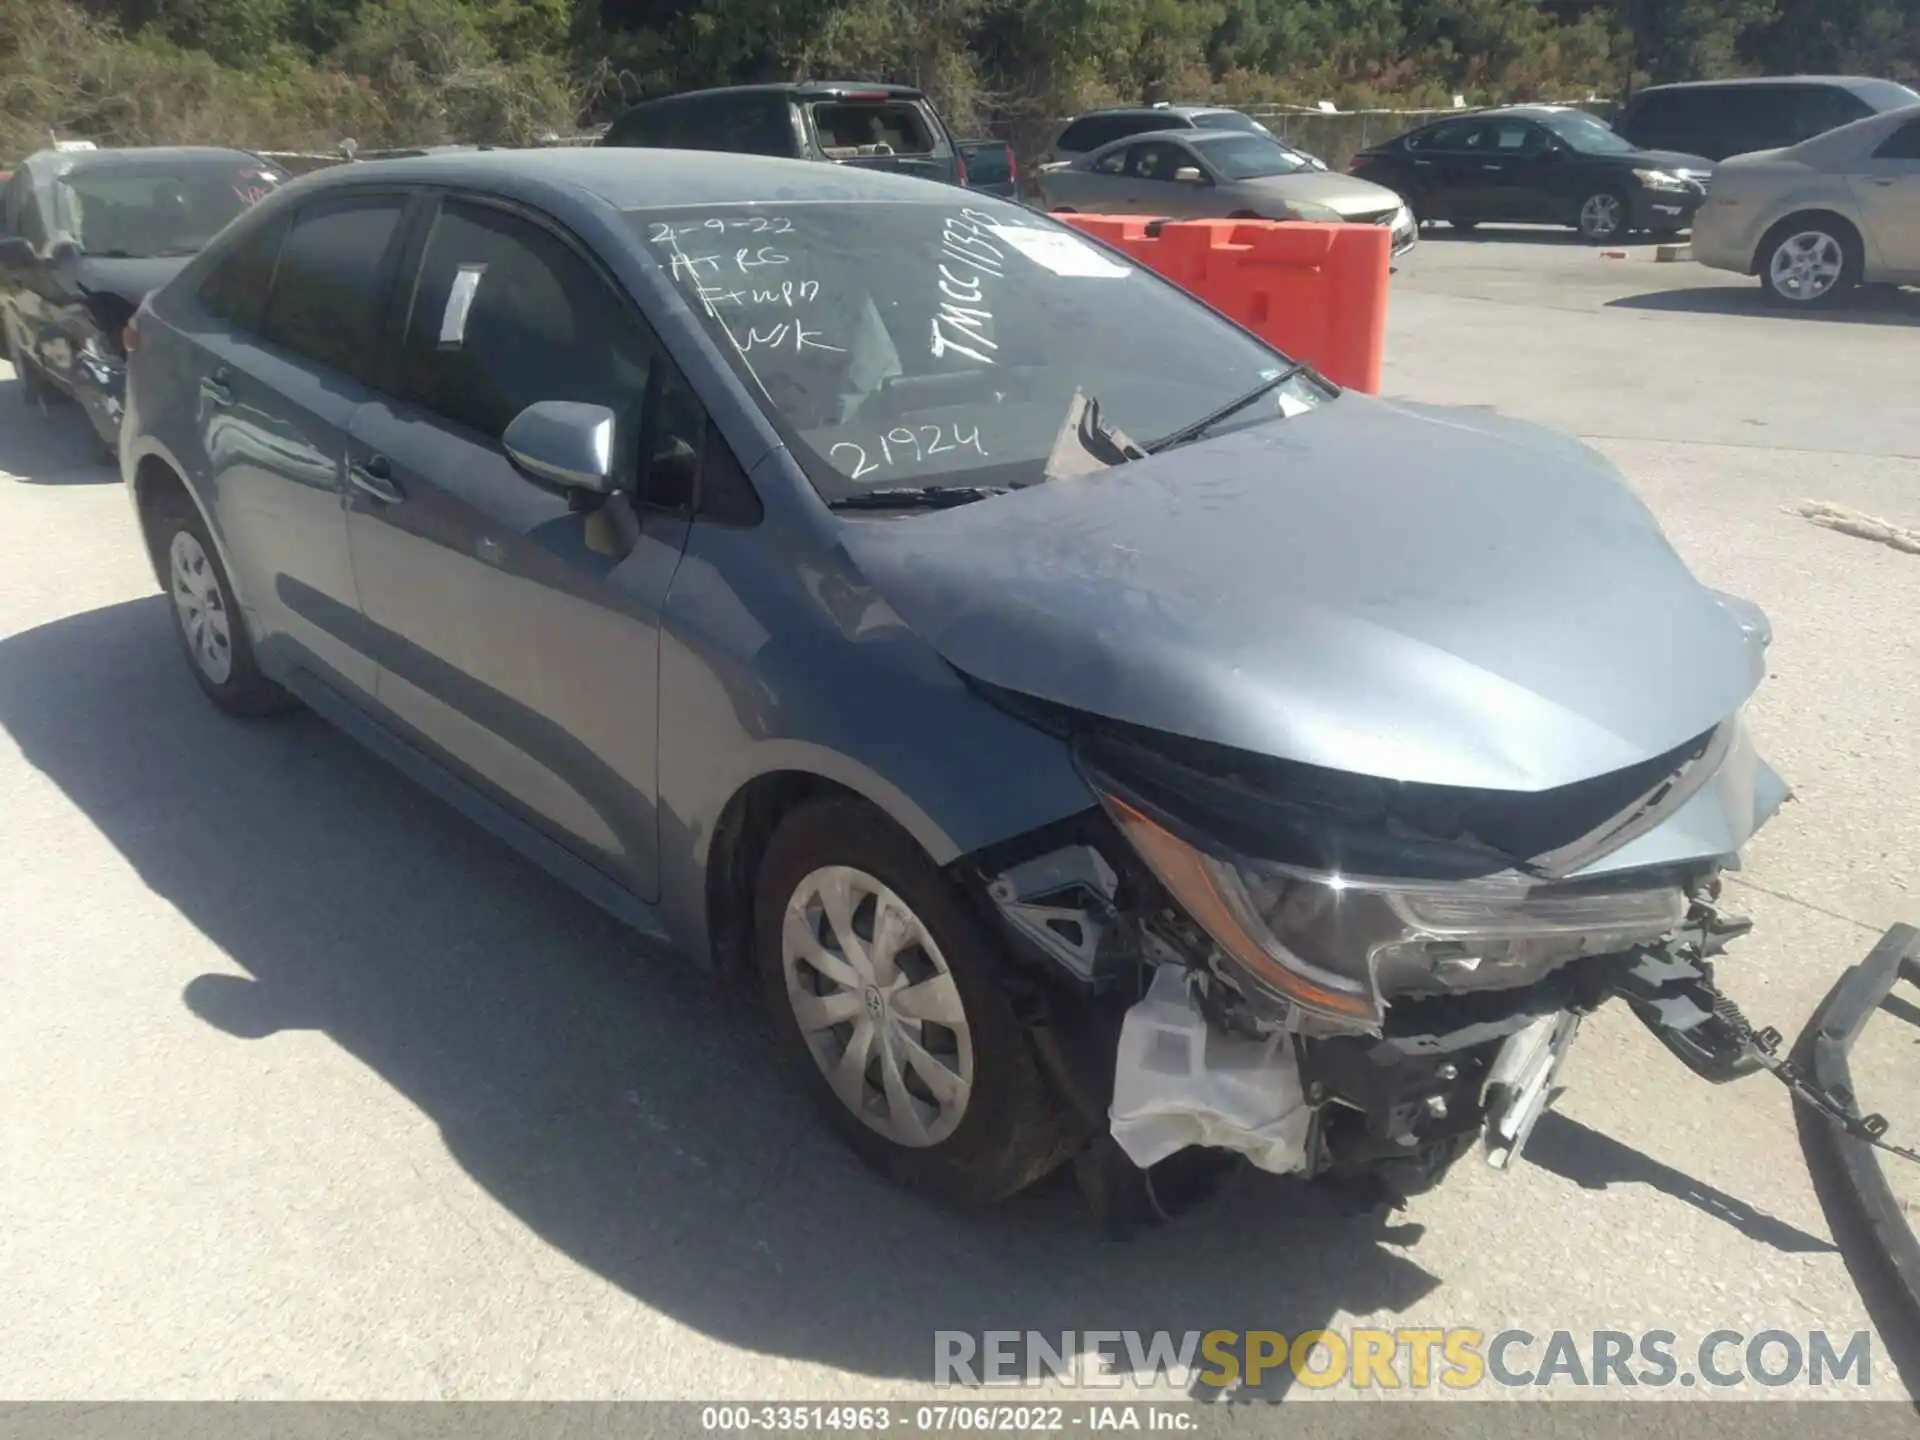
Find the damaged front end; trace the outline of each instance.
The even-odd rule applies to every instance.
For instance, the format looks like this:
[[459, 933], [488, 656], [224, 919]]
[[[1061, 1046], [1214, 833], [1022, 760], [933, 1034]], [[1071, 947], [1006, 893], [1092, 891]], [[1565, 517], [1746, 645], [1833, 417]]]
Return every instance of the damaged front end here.
[[1101, 808], [1068, 833], [1042, 835], [987, 859], [986, 892], [1012, 942], [1056, 978], [1041, 1044], [1089, 1123], [1090, 1156], [1115, 1176], [1155, 1175], [1204, 1155], [1239, 1156], [1268, 1171], [1344, 1182], [1374, 1204], [1424, 1191], [1476, 1142], [1499, 1168], [1523, 1148], [1584, 1015], [1621, 994], [1683, 1060], [1713, 1079], [1740, 1072], [1744, 1038], [1713, 990], [1711, 959], [1746, 924], [1721, 912], [1721, 874], [1788, 792], [1753, 749], [1739, 714], [1673, 750], [1621, 771], [1539, 792], [1470, 790], [1349, 775], [1100, 720], [1002, 693], [995, 698], [1066, 735]]

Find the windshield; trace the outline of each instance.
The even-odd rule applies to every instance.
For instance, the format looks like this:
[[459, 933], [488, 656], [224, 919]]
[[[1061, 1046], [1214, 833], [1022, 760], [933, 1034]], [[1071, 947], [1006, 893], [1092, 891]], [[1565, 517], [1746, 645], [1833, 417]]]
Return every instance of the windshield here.
[[236, 216], [270, 192], [285, 176], [258, 160], [233, 155], [77, 168], [59, 178], [64, 228], [85, 253], [99, 256], [148, 258], [194, 254]]
[[[1142, 445], [1183, 428], [1284, 371], [1287, 360], [1167, 283], [1028, 209], [976, 195], [924, 200], [755, 204], [632, 212], [630, 220], [779, 430], [819, 492], [831, 503], [882, 487], [1021, 486], [1062, 472], [1049, 462], [1086, 432], [1072, 423], [1097, 404], [1099, 424]], [[1223, 431], [1311, 408], [1328, 394], [1302, 375], [1214, 427]]]
[[1637, 148], [1598, 118], [1584, 113], [1568, 112], [1545, 116], [1541, 122], [1576, 150], [1587, 154], [1609, 154], [1630, 152]]
[[1234, 134], [1195, 140], [1195, 145], [1214, 168], [1229, 182], [1295, 173], [1312, 168], [1307, 158], [1270, 138], [1251, 134]]

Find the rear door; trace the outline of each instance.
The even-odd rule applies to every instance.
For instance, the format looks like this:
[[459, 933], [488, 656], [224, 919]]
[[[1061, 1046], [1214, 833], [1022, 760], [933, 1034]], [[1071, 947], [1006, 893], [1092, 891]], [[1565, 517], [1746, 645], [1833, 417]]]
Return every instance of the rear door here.
[[952, 183], [958, 179], [957, 156], [945, 125], [925, 99], [877, 92], [853, 92], [830, 98], [804, 100], [801, 106], [805, 124], [821, 158], [862, 168], [884, 170]]
[[1848, 179], [1860, 206], [1870, 250], [1885, 272], [1879, 279], [1920, 281], [1920, 119], [1910, 119], [1888, 136]]
[[[451, 197], [439, 206], [425, 235], [391, 382], [393, 394], [363, 406], [352, 424], [350, 526], [354, 568], [379, 661], [378, 700], [388, 722], [472, 783], [647, 900], [657, 895], [656, 748], [660, 608], [685, 543], [706, 423], [696, 399], [632, 306], [581, 245], [537, 215], [478, 197]], [[527, 478], [504, 455], [500, 435], [522, 408], [541, 400], [583, 401], [613, 409], [632, 461], [624, 491], [590, 510]]]
[[372, 704], [375, 674], [353, 578], [344, 510], [347, 439], [354, 415], [370, 398], [387, 298], [395, 279], [408, 197], [404, 192], [358, 191], [327, 193], [255, 230], [208, 275], [199, 302], [213, 320], [199, 340], [194, 383], [196, 434], [218, 523], [229, 541], [235, 584], [249, 610], [256, 647], [327, 682], [357, 704]]
[[1467, 183], [1479, 217], [1489, 221], [1536, 222], [1554, 218], [1549, 188], [1552, 166], [1545, 158], [1551, 150], [1546, 130], [1528, 119], [1505, 119], [1487, 123], [1475, 131], [1467, 143], [1477, 156], [1478, 174], [1467, 166]]

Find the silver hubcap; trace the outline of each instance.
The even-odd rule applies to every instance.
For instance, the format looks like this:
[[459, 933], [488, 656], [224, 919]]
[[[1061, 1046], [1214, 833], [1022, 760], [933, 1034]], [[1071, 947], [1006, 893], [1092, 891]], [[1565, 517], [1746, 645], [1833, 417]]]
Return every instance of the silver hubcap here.
[[1597, 194], [1590, 197], [1584, 202], [1581, 212], [1581, 226], [1589, 235], [1599, 238], [1611, 236], [1619, 229], [1621, 218], [1621, 203], [1617, 197], [1609, 194]]
[[1844, 252], [1837, 238], [1823, 232], [1803, 232], [1789, 238], [1776, 248], [1769, 266], [1770, 279], [1775, 290], [1786, 298], [1798, 301], [1816, 300], [1833, 290], [1844, 270]]
[[229, 616], [215, 572], [198, 540], [189, 531], [177, 531], [170, 545], [171, 589], [180, 624], [195, 662], [207, 679], [217, 685], [225, 683], [231, 675], [233, 662]]
[[959, 992], [940, 949], [915, 913], [883, 883], [855, 867], [827, 866], [810, 873], [796, 888], [786, 909], [782, 945], [787, 994], [798, 1026], [818, 1067], [842, 1103], [872, 1129], [894, 1143], [915, 1148], [936, 1145], [952, 1134], [965, 1115], [974, 1078], [974, 1057], [969, 1026]]

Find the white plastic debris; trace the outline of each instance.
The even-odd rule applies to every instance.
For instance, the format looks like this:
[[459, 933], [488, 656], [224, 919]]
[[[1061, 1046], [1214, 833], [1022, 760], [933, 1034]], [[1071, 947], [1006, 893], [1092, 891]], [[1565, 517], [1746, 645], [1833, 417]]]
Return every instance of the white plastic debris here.
[[1187, 994], [1184, 972], [1164, 965], [1157, 970], [1147, 995], [1126, 1013], [1120, 1038], [1110, 1122], [1114, 1139], [1136, 1165], [1146, 1168], [1191, 1145], [1223, 1148], [1244, 1154], [1259, 1168], [1276, 1173], [1293, 1173], [1306, 1168], [1310, 1119], [1290, 1038], [1282, 1034], [1264, 1042], [1213, 1033]]

